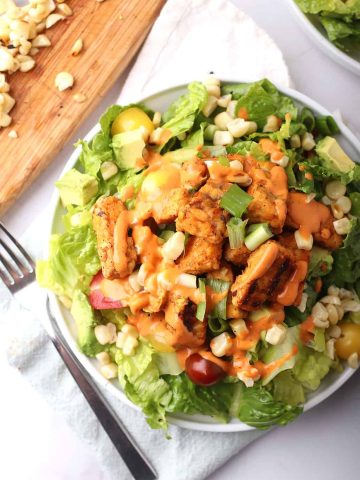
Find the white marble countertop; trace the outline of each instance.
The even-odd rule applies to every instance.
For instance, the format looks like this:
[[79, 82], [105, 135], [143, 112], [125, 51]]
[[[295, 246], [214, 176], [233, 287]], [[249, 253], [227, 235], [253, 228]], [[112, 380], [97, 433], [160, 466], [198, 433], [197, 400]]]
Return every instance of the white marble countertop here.
[[[209, 480], [252, 479], [264, 474], [268, 480], [330, 480], [338, 478], [354, 480], [359, 478], [360, 464], [359, 450], [360, 438], [360, 425], [356, 424], [353, 413], [360, 406], [360, 376], [358, 372], [344, 387], [329, 399], [287, 427], [275, 429], [248, 447], [226, 465], [212, 475]], [[14, 480], [103, 480], [102, 468], [95, 463], [88, 446], [81, 444], [69, 428], [26, 383], [19, 374], [8, 367], [0, 354], [0, 375], [2, 379], [0, 402], [0, 421], [1, 429], [0, 442], [2, 479]], [[232, 0], [272, 36], [282, 50], [296, 88], [317, 101], [331, 111], [340, 110], [355, 132], [360, 132], [360, 78], [340, 67], [322, 53], [306, 36], [293, 17], [286, 0]], [[35, 217], [51, 194], [52, 187], [72, 149], [72, 144], [89, 130], [106, 106], [114, 102], [121, 87], [121, 78], [110, 92], [105, 96], [97, 110], [81, 125], [71, 140], [51, 165], [2, 219], [18, 237], [30, 223], [29, 211]]]

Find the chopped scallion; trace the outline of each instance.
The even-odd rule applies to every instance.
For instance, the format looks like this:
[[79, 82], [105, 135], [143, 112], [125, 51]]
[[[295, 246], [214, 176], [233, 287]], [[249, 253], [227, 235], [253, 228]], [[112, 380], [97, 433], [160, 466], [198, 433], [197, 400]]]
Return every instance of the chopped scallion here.
[[202, 151], [209, 152], [211, 157], [217, 157], [221, 155], [226, 155], [227, 153], [226, 149], [224, 146], [216, 145], [205, 145], [202, 150]]
[[242, 246], [244, 242], [245, 236], [245, 230], [248, 220], [242, 220], [236, 217], [232, 217], [227, 224], [227, 231], [229, 236], [229, 240], [230, 248], [238, 248]]
[[248, 206], [251, 202], [253, 197], [249, 195], [244, 191], [237, 185], [233, 184], [227, 191], [223, 196], [220, 202], [220, 206], [229, 212], [234, 216], [240, 218], [246, 210]]
[[333, 135], [339, 133], [339, 128], [336, 122], [332, 116], [323, 116], [325, 117], [320, 117], [316, 119], [316, 127], [319, 133], [323, 135]]
[[305, 107], [301, 110], [300, 119], [302, 125], [303, 123], [309, 132], [313, 131], [313, 130], [315, 126], [315, 118], [312, 112], [309, 108]]
[[225, 156], [220, 155], [218, 158], [218, 162], [222, 165], [227, 167], [230, 166], [230, 163], [227, 157]]
[[204, 295], [205, 300], [200, 302], [197, 307], [196, 316], [197, 320], [203, 321], [205, 316], [206, 310], [206, 291], [205, 280], [200, 278], [199, 281], [199, 289], [200, 293]]
[[227, 321], [225, 320], [214, 317], [209, 317], [208, 322], [208, 326], [212, 333], [217, 334], [219, 334], [227, 330], [229, 326]]
[[169, 230], [163, 230], [160, 234], [160, 238], [164, 240], [165, 242], [171, 238], [174, 234], [176, 232]]
[[210, 313], [209, 318], [214, 318], [226, 320], [227, 301], [228, 291], [230, 287], [230, 282], [223, 280], [213, 278], [209, 278], [206, 283], [209, 288], [214, 292], [220, 294], [225, 294], [222, 296], [220, 296], [220, 300], [216, 304], [212, 311]]
[[263, 223], [261, 224], [257, 224], [255, 229], [253, 226], [253, 231], [248, 235], [245, 238], [244, 242], [247, 248], [251, 251], [255, 250], [258, 247], [263, 243], [273, 236], [273, 235], [267, 223]]

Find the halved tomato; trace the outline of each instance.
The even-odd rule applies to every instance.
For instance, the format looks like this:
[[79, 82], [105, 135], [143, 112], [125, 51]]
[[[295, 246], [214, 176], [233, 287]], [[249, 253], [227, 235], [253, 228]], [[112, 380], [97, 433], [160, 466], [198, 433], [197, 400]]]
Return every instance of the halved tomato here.
[[90, 285], [89, 301], [91, 305], [94, 309], [109, 309], [122, 308], [122, 304], [119, 300], [115, 300], [111, 298], [105, 296], [101, 288], [101, 283], [104, 278], [101, 271], [94, 276]]

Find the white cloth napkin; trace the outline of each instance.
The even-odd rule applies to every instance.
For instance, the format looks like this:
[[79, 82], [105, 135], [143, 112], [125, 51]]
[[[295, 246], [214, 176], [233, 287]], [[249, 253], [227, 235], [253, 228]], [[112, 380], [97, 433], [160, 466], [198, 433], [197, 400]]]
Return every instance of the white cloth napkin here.
[[[125, 84], [120, 98], [122, 103], [130, 102], [172, 85], [203, 78], [209, 71], [214, 71], [219, 77], [246, 80], [255, 80], [266, 76], [279, 84], [289, 86], [289, 76], [280, 51], [269, 37], [252, 20], [226, 0], [169, 0], [163, 9], [140, 53]], [[0, 284], [0, 302], [1, 324], [6, 332], [1, 336], [6, 339], [9, 362], [23, 373], [31, 383], [64, 417], [81, 438], [92, 446], [109, 479], [131, 479], [130, 475], [52, 346], [40, 324], [43, 313], [43, 292], [39, 292], [35, 285], [22, 293], [21, 305], [13, 299], [4, 287]], [[108, 399], [139, 445], [156, 469], [161, 480], [198, 480], [207, 476], [262, 433], [255, 431], [227, 434], [195, 432], [174, 427], [170, 428], [171, 440], [166, 440], [162, 432], [151, 430], [146, 424], [142, 414], [106, 395]], [[34, 257], [40, 257], [44, 246], [41, 234], [49, 218], [43, 213], [21, 240]]]

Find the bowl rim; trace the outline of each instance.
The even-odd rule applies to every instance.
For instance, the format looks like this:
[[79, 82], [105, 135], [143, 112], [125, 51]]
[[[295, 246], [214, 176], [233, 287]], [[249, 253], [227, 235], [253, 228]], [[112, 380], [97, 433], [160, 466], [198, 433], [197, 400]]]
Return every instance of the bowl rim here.
[[297, 4], [295, 0], [290, 0], [289, 4], [299, 23], [312, 39], [314, 43], [318, 44], [319, 48], [331, 58], [339, 64], [345, 67], [353, 73], [359, 75], [360, 75], [360, 62], [336, 46], [314, 26], [307, 16], [308, 14], [304, 13]]
[[[141, 409], [130, 401], [116, 383], [104, 378], [96, 368], [90, 358], [85, 355], [80, 351], [63, 315], [61, 303], [57, 296], [52, 291], [48, 290], [51, 308], [60, 330], [73, 353], [85, 369], [104, 390], [134, 409], [141, 411]], [[209, 423], [209, 417], [204, 417], [204, 422], [192, 419], [189, 415], [185, 417], [174, 415], [168, 415], [169, 424], [192, 430], [224, 433], [254, 430], [256, 429], [235, 419], [226, 424], [222, 423]], [[327, 387], [305, 403], [304, 411], [311, 409], [329, 397], [349, 379], [355, 371], [349, 367], [345, 367], [344, 371]], [[312, 99], [301, 93], [291, 88], [276, 85], [280, 92], [289, 96], [301, 104], [310, 108], [317, 114], [326, 115], [332, 115], [329, 111]], [[54, 188], [48, 210], [49, 226], [46, 232], [47, 241], [44, 252], [47, 257], [49, 253], [49, 239], [53, 231], [60, 199], [58, 191]], [[155, 99], [159, 96], [168, 95], [177, 91], [186, 89], [187, 84], [181, 84], [165, 89], [154, 92], [146, 97], [138, 99], [134, 103], [145, 103]], [[342, 121], [337, 121], [341, 133], [360, 155], [360, 141]], [[78, 146], [71, 154], [62, 171], [60, 177], [76, 164], [82, 147]], [[85, 135], [84, 140], [89, 141], [100, 129], [99, 122]], [[245, 83], [238, 80], [224, 78], [221, 84]]]

